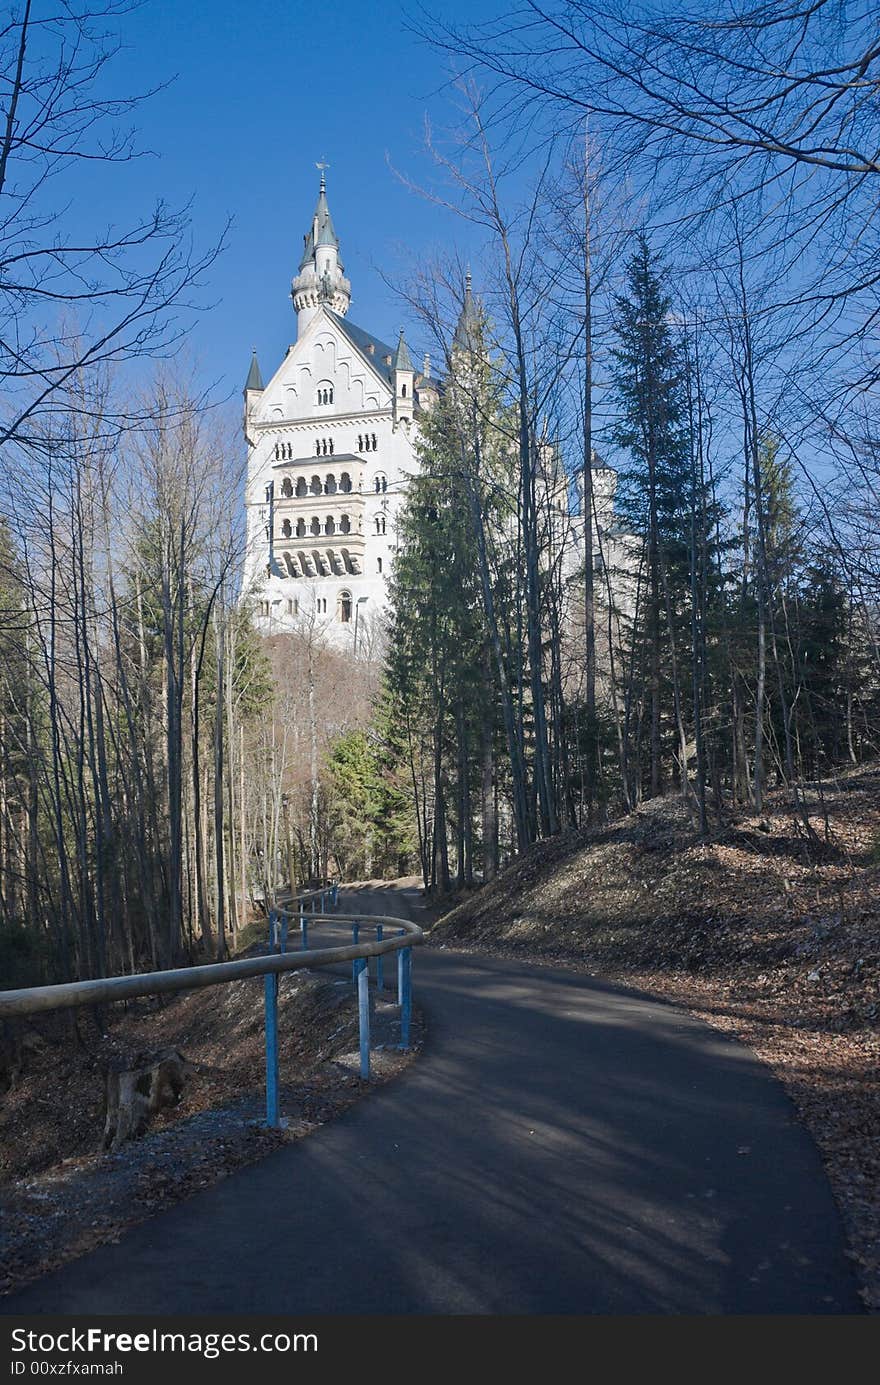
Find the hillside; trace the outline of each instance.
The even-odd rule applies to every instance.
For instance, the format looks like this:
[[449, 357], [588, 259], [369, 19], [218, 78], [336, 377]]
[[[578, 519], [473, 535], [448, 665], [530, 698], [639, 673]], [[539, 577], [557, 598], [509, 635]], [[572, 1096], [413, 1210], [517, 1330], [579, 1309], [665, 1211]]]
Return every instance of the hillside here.
[[818, 841], [811, 840], [778, 793], [761, 820], [741, 813], [701, 841], [679, 800], [653, 800], [622, 820], [542, 845], [442, 917], [431, 932], [434, 943], [492, 949], [575, 966], [664, 997], [743, 1039], [781, 1078], [821, 1150], [861, 1273], [866, 1303], [880, 1309], [880, 1029], [877, 1012], [880, 959], [880, 766], [874, 764], [811, 789], [809, 807]]

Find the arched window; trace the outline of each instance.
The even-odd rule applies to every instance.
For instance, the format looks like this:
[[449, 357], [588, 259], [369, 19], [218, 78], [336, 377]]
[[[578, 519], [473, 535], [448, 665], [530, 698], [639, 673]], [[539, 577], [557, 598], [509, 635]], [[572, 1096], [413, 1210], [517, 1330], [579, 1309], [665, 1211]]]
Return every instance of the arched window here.
[[282, 533], [283, 537], [288, 538], [292, 536], [292, 528], [289, 519], [284, 519], [282, 527]]
[[351, 492], [352, 488], [352, 484], [350, 474], [346, 472], [343, 472], [340, 477], [339, 488], [342, 493], [347, 494]]
[[317, 456], [321, 455], [321, 443], [320, 439], [316, 439], [315, 451], [315, 455]]
[[321, 495], [323, 491], [320, 475], [314, 474], [311, 479], [310, 488], [312, 495]]
[[325, 523], [325, 534], [330, 535], [334, 535], [336, 531], [335, 521], [332, 516], [328, 516]]
[[351, 530], [350, 518], [347, 514], [343, 514], [340, 519], [340, 532], [345, 535], [349, 534]]
[[352, 597], [350, 591], [344, 590], [339, 593], [338, 602], [338, 619], [343, 623], [347, 623], [351, 621], [352, 609]]
[[375, 479], [375, 489], [376, 493], [387, 493], [387, 477], [382, 473], [378, 473]]
[[376, 516], [375, 520], [376, 532], [377, 535], [384, 535], [386, 532], [386, 521], [384, 516]]
[[299, 518], [297, 522], [296, 533], [297, 537], [306, 537], [306, 523], [304, 518]]
[[282, 484], [281, 491], [282, 496], [286, 498], [292, 497], [293, 493], [293, 486], [290, 478], [285, 478]]
[[380, 556], [377, 559], [377, 572], [382, 575], [383, 569], [383, 560]]
[[337, 484], [335, 476], [332, 474], [327, 474], [324, 489], [326, 494], [331, 495], [337, 493]]
[[320, 406], [325, 406], [333, 403], [333, 385], [329, 382], [320, 382], [317, 388], [316, 403]]
[[401, 392], [402, 397], [406, 397], [407, 393], [407, 388], [406, 383], [402, 383]]
[[321, 523], [318, 517], [313, 516], [311, 520], [310, 527], [311, 534], [317, 536], [321, 534]]
[[304, 497], [308, 492], [308, 488], [307, 483], [304, 477], [299, 477], [296, 482], [295, 491], [295, 495], [298, 497]]
[[377, 447], [377, 438], [374, 433], [372, 436], [372, 450], [376, 451]]

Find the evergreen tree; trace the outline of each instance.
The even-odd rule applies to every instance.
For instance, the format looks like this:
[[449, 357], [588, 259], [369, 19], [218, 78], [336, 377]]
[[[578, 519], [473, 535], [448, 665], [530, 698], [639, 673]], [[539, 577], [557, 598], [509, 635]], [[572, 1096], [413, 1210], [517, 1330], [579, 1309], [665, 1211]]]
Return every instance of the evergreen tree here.
[[683, 359], [670, 317], [671, 301], [664, 287], [661, 265], [642, 232], [627, 267], [626, 291], [616, 298], [615, 324], [618, 344], [614, 351], [614, 382], [619, 412], [612, 439], [630, 459], [620, 474], [621, 511], [627, 525], [642, 538], [644, 549], [644, 589], [638, 626], [634, 631], [634, 667], [641, 668], [643, 680], [635, 733], [636, 745], [641, 745], [642, 707], [649, 725], [648, 788], [652, 796], [661, 792], [664, 781], [664, 720], [671, 704], [680, 744], [684, 741], [680, 669], [685, 631], [684, 609], [688, 599], [693, 493]]

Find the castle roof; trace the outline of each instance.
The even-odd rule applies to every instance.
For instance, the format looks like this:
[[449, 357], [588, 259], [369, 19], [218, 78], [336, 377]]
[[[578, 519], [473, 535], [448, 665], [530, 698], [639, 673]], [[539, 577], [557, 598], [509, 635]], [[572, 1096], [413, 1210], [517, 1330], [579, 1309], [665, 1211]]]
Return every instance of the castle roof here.
[[246, 391], [251, 390], [262, 391], [264, 387], [257, 357], [256, 349], [254, 348], [245, 387]]

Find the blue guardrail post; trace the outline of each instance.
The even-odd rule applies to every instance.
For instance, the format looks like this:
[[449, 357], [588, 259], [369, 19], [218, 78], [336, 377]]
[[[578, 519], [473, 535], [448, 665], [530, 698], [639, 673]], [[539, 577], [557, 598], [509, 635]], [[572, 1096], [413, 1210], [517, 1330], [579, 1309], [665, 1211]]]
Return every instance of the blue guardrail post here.
[[411, 948], [404, 948], [398, 954], [398, 992], [399, 998], [401, 1031], [400, 1048], [407, 1051], [410, 1046], [411, 1012], [412, 1004], [411, 981]]
[[304, 910], [304, 906], [301, 902], [300, 911], [300, 922], [301, 944], [301, 950], [308, 950], [308, 921]]
[[[397, 972], [398, 984], [397, 989], [398, 993], [397, 998], [397, 1003], [400, 1008], [403, 1004], [404, 986], [404, 971], [403, 950], [397, 952], [397, 962], [398, 960]], [[402, 937], [406, 936], [406, 930], [402, 929], [398, 931], [398, 936]]]
[[[376, 959], [376, 986], [378, 992], [382, 992], [384, 988], [384, 958], [382, 954], [379, 954]], [[383, 928], [382, 924], [378, 924], [376, 928], [376, 941], [380, 943], [383, 939]]]
[[277, 938], [276, 940], [277, 923], [276, 914], [274, 909], [270, 909], [268, 917], [269, 927], [269, 948], [271, 952], [275, 949]]
[[362, 1079], [370, 1079], [370, 1042], [369, 985], [368, 962], [366, 958], [355, 959], [357, 978], [360, 1055], [360, 1075]]
[[[359, 961], [363, 959], [354, 959], [352, 965], [352, 975], [353, 983], [357, 986], [359, 971]], [[359, 923], [354, 923], [352, 927], [352, 942], [354, 946], [358, 945], [359, 939]]]
[[279, 1093], [277, 1005], [278, 991], [278, 975], [267, 973], [264, 977], [266, 1077], [266, 1123], [269, 1128], [280, 1128]]

